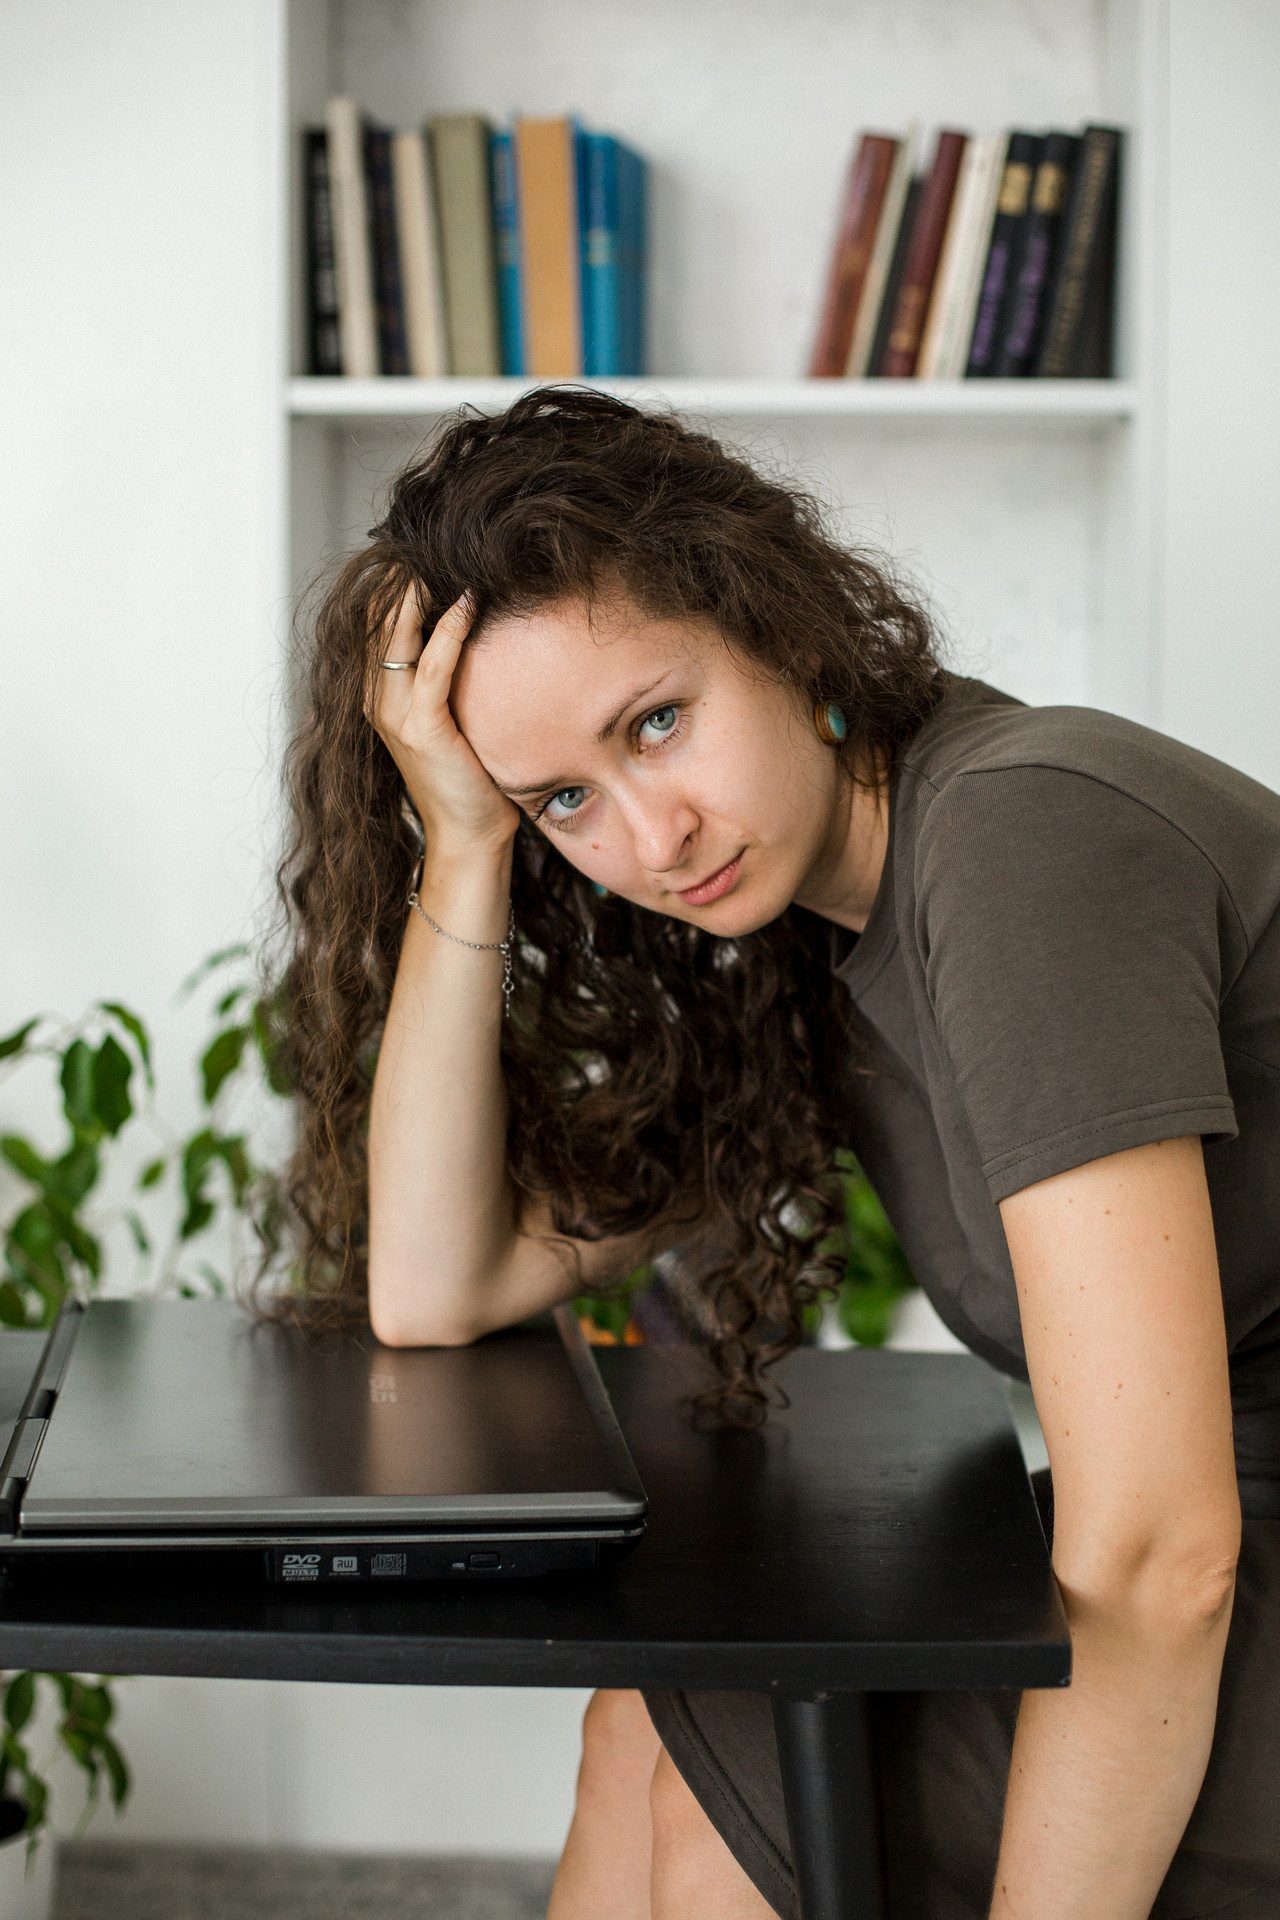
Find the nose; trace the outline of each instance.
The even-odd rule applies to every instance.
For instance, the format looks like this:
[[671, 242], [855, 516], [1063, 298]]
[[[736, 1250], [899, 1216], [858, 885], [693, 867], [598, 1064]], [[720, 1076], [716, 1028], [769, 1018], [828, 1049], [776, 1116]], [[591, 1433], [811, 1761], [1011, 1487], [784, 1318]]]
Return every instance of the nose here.
[[690, 843], [699, 823], [697, 813], [686, 801], [674, 795], [665, 795], [651, 791], [635, 799], [628, 811], [635, 858], [642, 869], [654, 875], [668, 874], [687, 857]]

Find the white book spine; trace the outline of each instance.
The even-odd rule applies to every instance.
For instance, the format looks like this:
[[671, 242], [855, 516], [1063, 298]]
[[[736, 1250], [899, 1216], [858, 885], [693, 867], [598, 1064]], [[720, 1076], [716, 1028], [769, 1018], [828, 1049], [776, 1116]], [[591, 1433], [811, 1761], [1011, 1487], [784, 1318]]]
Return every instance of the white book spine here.
[[355, 100], [341, 95], [328, 100], [326, 112], [336, 274], [343, 374], [367, 379], [380, 373], [361, 119]]
[[1006, 133], [986, 136], [978, 143], [984, 150], [978, 162], [978, 176], [975, 181], [969, 229], [964, 242], [962, 269], [955, 299], [949, 317], [947, 334], [940, 348], [937, 378], [958, 380], [964, 378], [992, 231], [1008, 142]]
[[397, 133], [392, 144], [392, 165], [409, 365], [411, 374], [422, 379], [447, 375], [448, 367], [437, 214], [430, 156], [422, 133]]
[[911, 179], [920, 137], [919, 124], [913, 124], [899, 143], [887, 185], [861, 297], [846, 369], [846, 377], [865, 377], [875, 336], [888, 273]]
[[[991, 174], [997, 138], [993, 135], [969, 139], [964, 153], [920, 351], [916, 377], [931, 380], [960, 378], [964, 367], [956, 364], [966, 350], [972, 325], [972, 302], [970, 295], [974, 272], [974, 256], [991, 229], [987, 211], [990, 201]], [[958, 344], [962, 331], [965, 335], [963, 349]]]

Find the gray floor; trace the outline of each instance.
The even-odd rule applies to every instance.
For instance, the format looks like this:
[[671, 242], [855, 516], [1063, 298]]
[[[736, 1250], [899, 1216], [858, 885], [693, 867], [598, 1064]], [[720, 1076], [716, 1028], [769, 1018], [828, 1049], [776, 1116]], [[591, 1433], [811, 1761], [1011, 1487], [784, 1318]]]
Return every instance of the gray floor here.
[[547, 1861], [431, 1857], [361, 1856], [303, 1851], [231, 1849], [71, 1842], [60, 1848], [53, 1920], [318, 1920], [514, 1920], [542, 1920], [555, 1866]]

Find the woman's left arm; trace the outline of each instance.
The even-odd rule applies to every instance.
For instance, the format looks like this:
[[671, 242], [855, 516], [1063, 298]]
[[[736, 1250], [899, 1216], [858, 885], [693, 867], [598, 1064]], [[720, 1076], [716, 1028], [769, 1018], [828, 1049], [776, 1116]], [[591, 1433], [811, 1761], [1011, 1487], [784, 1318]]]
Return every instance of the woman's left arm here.
[[1074, 1675], [1069, 1690], [1024, 1694], [1015, 1742], [991, 1920], [1145, 1920], [1198, 1795], [1211, 1746], [1240, 1536], [1223, 1311], [1210, 1206], [1200, 1140], [1182, 1138], [1120, 1152], [1049, 1179], [1009, 1197], [1000, 1207], [1017, 1283], [1030, 1377], [1050, 1456], [1055, 1500], [1054, 1567], [1071, 1627]]

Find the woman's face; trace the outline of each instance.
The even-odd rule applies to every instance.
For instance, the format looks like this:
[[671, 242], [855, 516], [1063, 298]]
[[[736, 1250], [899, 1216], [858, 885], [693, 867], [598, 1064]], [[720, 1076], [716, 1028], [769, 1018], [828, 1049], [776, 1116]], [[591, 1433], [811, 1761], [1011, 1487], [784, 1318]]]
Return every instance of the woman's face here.
[[710, 621], [651, 618], [622, 598], [560, 605], [525, 618], [494, 621], [464, 652], [453, 681], [452, 706], [460, 727], [494, 781], [520, 805], [567, 859], [593, 881], [641, 906], [732, 936], [755, 930], [780, 915], [843, 842], [849, 811], [836, 755], [819, 738], [804, 700], [732, 653]]

